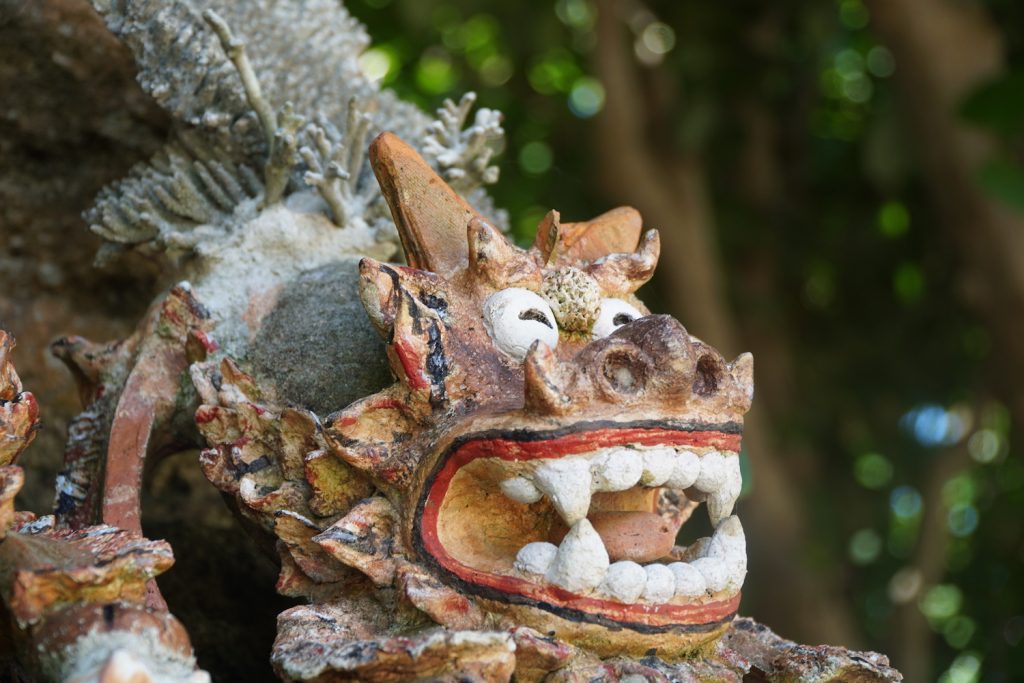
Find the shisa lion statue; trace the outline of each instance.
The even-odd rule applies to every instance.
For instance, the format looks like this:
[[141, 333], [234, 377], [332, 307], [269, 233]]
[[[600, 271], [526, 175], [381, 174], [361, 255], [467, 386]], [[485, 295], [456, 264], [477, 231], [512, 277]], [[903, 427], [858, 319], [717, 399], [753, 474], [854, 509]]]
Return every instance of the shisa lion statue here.
[[[472, 99], [444, 106], [436, 123], [359, 79], [351, 65], [361, 47], [326, 50], [310, 63], [342, 59], [353, 103], [300, 118], [295, 101], [311, 107], [316, 98], [295, 90], [295, 73], [276, 81], [273, 60], [253, 64], [230, 26], [246, 26], [257, 45], [278, 45], [284, 33], [331, 23], [358, 35], [358, 26], [334, 3], [224, 4], [204, 12], [183, 2], [97, 4], [112, 29], [136, 51], [142, 83], [177, 117], [175, 136], [164, 153], [103, 194], [87, 217], [108, 244], [104, 257], [128, 248], [168, 254], [171, 282], [130, 338], [110, 345], [66, 337], [53, 347], [79, 380], [86, 408], [71, 430], [53, 516], [36, 517], [13, 508], [24, 474], [13, 462], [32, 440], [39, 411], [9, 363], [10, 336], [0, 333], [0, 589], [19, 670], [50, 681], [201, 681], [186, 631], [169, 611], [152, 579], [174, 562], [169, 544], [141, 537], [139, 492], [145, 459], [201, 445], [200, 468], [257, 536], [272, 540], [280, 565], [277, 592], [306, 602], [279, 615], [271, 662], [282, 680], [677, 681], [706, 680], [893, 681], [901, 678], [882, 655], [797, 645], [736, 614], [748, 565], [742, 524], [733, 511], [741, 488], [739, 454], [743, 420], [754, 393], [751, 355], [729, 362], [667, 315], [651, 315], [635, 293], [656, 271], [660, 240], [633, 209], [620, 208], [583, 223], [562, 223], [554, 210], [543, 219], [530, 249], [510, 242], [481, 185], [497, 179], [490, 162], [501, 118], [485, 109], [463, 130]], [[714, 531], [684, 547], [676, 544], [677, 533], [703, 503]], [[362, 153], [370, 130], [390, 127], [423, 142], [419, 151], [385, 131]], [[190, 80], [166, 65], [198, 63], [204, 77]], [[327, 299], [338, 302], [319, 317], [308, 308]]]

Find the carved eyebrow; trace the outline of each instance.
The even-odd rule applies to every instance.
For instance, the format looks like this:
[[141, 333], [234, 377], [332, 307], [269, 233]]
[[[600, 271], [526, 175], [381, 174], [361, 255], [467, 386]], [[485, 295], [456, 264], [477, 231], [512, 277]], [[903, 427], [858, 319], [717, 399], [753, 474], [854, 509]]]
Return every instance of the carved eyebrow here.
[[630, 313], [620, 312], [614, 316], [612, 321], [614, 325], [619, 326], [627, 324], [637, 318]]
[[553, 325], [545, 314], [541, 311], [535, 308], [531, 308], [520, 312], [519, 317], [520, 320], [533, 320], [542, 323], [553, 330]]

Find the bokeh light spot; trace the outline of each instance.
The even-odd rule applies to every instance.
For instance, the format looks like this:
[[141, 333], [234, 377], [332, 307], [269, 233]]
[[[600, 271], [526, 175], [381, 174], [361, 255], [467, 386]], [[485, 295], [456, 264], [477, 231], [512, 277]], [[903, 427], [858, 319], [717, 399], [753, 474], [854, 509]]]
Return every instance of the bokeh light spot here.
[[854, 467], [855, 478], [864, 487], [870, 489], [881, 489], [889, 483], [893, 474], [893, 467], [890, 461], [878, 453], [868, 453], [860, 455], [856, 460]]
[[946, 624], [943, 630], [943, 635], [951, 647], [958, 649], [962, 649], [968, 645], [976, 629], [976, 623], [969, 617], [962, 615], [957, 615], [949, 620]]
[[591, 77], [581, 77], [574, 83], [569, 96], [569, 109], [577, 116], [581, 118], [590, 118], [600, 111], [604, 104], [605, 96], [604, 86], [599, 81]]
[[880, 207], [878, 215], [878, 223], [879, 231], [885, 236], [891, 238], [899, 237], [907, 233], [910, 223], [910, 217], [909, 212], [904, 204], [898, 201], [887, 201]]
[[892, 75], [895, 71], [895, 60], [891, 52], [885, 46], [876, 46], [869, 49], [866, 59], [866, 65], [869, 72], [873, 75], [879, 78], [884, 78]]
[[896, 487], [891, 493], [890, 498], [890, 507], [894, 515], [899, 518], [906, 519], [917, 517], [922, 512], [923, 502], [920, 493], [914, 488], [907, 485]]
[[981, 660], [977, 654], [973, 653], [964, 653], [956, 658], [948, 670], [943, 673], [938, 679], [939, 683], [974, 683], [979, 679]]
[[451, 62], [447, 55], [436, 52], [431, 52], [423, 55], [419, 61], [416, 68], [415, 79], [418, 86], [423, 92], [434, 95], [446, 93], [454, 86], [456, 78]]
[[524, 145], [519, 152], [519, 163], [521, 168], [527, 173], [533, 175], [541, 175], [545, 173], [550, 169], [553, 159], [551, 149], [546, 143], [539, 141], [533, 141]]
[[984, 464], [993, 462], [1005, 451], [1002, 438], [995, 430], [989, 429], [981, 429], [974, 433], [968, 441], [968, 451], [971, 457], [977, 462]]
[[368, 80], [375, 82], [386, 81], [395, 70], [397, 63], [395, 56], [391, 51], [383, 47], [372, 47], [361, 54], [358, 60], [359, 69]]
[[849, 555], [852, 561], [858, 565], [866, 565], [875, 561], [879, 556], [881, 552], [883, 544], [881, 537], [874, 529], [860, 529], [851, 536], [848, 546]]
[[926, 591], [919, 602], [919, 607], [922, 613], [932, 622], [942, 623], [957, 614], [962, 606], [963, 598], [962, 592], [957, 586], [950, 584], [938, 584]]
[[839, 13], [840, 19], [844, 26], [851, 29], [859, 29], [864, 28], [868, 24], [870, 17], [868, 10], [860, 0], [842, 0], [839, 4]]
[[949, 511], [947, 515], [947, 527], [952, 535], [962, 538], [971, 535], [976, 529], [978, 525], [979, 517], [977, 509], [972, 504], [956, 504]]

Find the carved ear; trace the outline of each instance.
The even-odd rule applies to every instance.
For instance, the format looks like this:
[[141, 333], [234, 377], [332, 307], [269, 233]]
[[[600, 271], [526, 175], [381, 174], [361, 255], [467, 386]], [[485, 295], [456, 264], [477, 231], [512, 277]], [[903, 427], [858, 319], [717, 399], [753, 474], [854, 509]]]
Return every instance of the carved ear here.
[[465, 267], [467, 260], [466, 227], [470, 220], [480, 215], [445, 183], [416, 151], [392, 133], [384, 132], [370, 144], [369, 153], [373, 169], [397, 226], [408, 264], [413, 267], [438, 273], [447, 273]]
[[603, 292], [609, 295], [624, 295], [633, 293], [649, 280], [653, 275], [660, 255], [660, 239], [657, 230], [648, 230], [634, 253], [612, 253], [593, 262], [585, 270], [598, 281]]
[[539, 249], [548, 265], [569, 265], [583, 261], [592, 261], [611, 254], [622, 253], [632, 253], [637, 247], [642, 230], [642, 219], [638, 211], [630, 207], [617, 207], [589, 221], [563, 224], [559, 225], [557, 212], [549, 212], [539, 227], [534, 246]]
[[443, 316], [448, 304], [443, 281], [435, 274], [412, 268], [381, 263], [367, 256], [361, 260], [359, 266], [359, 293], [360, 299], [371, 321], [383, 338], [390, 339], [396, 316], [401, 300], [400, 293], [405, 290], [417, 300]]

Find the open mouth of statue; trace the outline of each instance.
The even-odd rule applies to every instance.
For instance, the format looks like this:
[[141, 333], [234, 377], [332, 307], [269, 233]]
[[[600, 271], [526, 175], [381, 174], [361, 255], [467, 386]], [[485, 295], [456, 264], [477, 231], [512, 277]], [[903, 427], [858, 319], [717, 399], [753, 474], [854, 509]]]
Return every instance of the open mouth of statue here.
[[[738, 454], [740, 435], [735, 425], [694, 428], [601, 424], [544, 433], [517, 431], [480, 434], [458, 440], [439, 463], [421, 500], [416, 536], [426, 552], [452, 580], [481, 597], [540, 607], [569, 618], [655, 630], [720, 622], [735, 613], [746, 568], [745, 540], [739, 519], [731, 514], [741, 486]], [[714, 532], [685, 546], [676, 544], [677, 533], [702, 503], [706, 508]]]

